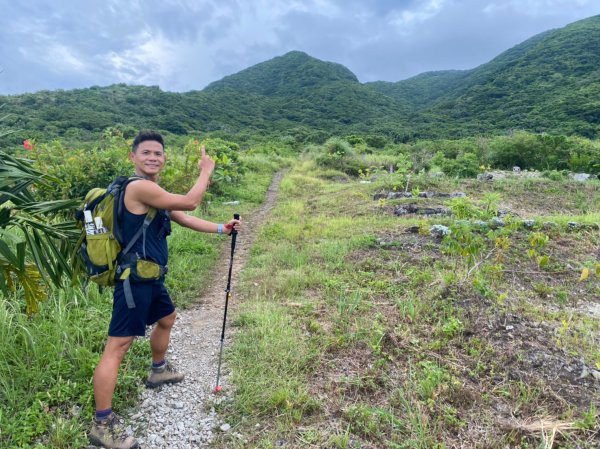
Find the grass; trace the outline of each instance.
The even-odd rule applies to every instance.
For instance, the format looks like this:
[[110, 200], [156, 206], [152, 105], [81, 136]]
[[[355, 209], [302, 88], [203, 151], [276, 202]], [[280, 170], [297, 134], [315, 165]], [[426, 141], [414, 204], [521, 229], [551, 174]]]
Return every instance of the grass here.
[[[393, 189], [404, 190], [406, 180], [386, 173], [368, 185], [329, 170], [324, 174], [316, 170], [309, 159], [299, 162], [283, 181], [281, 199], [256, 240], [239, 289], [244, 300], [237, 310], [238, 333], [228, 356], [236, 387], [235, 399], [220, 410], [243, 433], [245, 443], [221, 434], [216, 447], [277, 447], [283, 443], [290, 447], [438, 448], [447, 447], [545, 447], [549, 436], [530, 422], [554, 422], [560, 431], [551, 438], [558, 448], [594, 447], [598, 446], [597, 389], [592, 378], [578, 379], [583, 362], [590, 370], [598, 361], [599, 320], [584, 309], [600, 290], [600, 278], [595, 273], [600, 241], [593, 225], [600, 221], [597, 182], [583, 186], [569, 181], [509, 179], [490, 184], [416, 176], [411, 177], [409, 191], [467, 192], [467, 199], [418, 199], [423, 204], [451, 205], [467, 221], [458, 226], [455, 217], [394, 217], [393, 206], [410, 200], [372, 200], [374, 193]], [[494, 210], [508, 207], [536, 223], [533, 229], [525, 229], [517, 217], [492, 233], [469, 220], [494, 217]], [[434, 223], [450, 225], [454, 233], [442, 239], [429, 236], [429, 227]], [[577, 221], [588, 226], [571, 229], [567, 222]], [[582, 194], [573, 194], [579, 186], [589, 200], [584, 206]], [[583, 266], [591, 273], [585, 280], [579, 280]], [[546, 229], [541, 224], [552, 219], [557, 226]], [[503, 426], [509, 416], [516, 420], [510, 427]], [[406, 230], [417, 224], [418, 232], [409, 234]]]
[[[9, 297], [0, 297], [0, 408], [0, 447], [15, 448], [62, 448], [85, 447], [87, 443], [86, 432], [94, 410], [91, 378], [104, 346], [112, 308], [112, 291], [106, 290], [101, 294], [93, 283], [85, 290], [76, 286], [49, 292], [49, 299], [40, 304], [40, 311], [29, 318], [24, 312], [24, 301], [21, 290]], [[170, 256], [167, 286], [176, 305], [181, 308], [189, 305], [198, 297], [203, 286], [203, 279], [209, 274], [225, 240], [213, 235], [201, 234], [175, 226], [169, 240]], [[249, 157], [256, 167], [245, 176], [241, 184], [231, 188], [228, 196], [240, 201], [240, 205], [223, 205], [218, 198], [212, 198], [212, 203], [197, 213], [208, 221], [227, 222], [234, 213], [247, 214], [263, 200], [274, 170], [285, 163], [283, 159], [261, 165], [265, 156], [260, 154]], [[121, 366], [113, 406], [118, 411], [134, 405], [147, 370], [150, 356], [149, 344], [144, 339], [136, 340]], [[285, 389], [283, 384], [278, 397], [271, 398], [273, 404], [286, 404]], [[297, 384], [290, 397], [297, 397], [302, 386]]]

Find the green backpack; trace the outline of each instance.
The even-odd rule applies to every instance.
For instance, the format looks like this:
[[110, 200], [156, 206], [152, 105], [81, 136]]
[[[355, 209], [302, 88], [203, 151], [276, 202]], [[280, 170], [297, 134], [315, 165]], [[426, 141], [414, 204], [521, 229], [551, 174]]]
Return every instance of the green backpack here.
[[[131, 293], [130, 282], [130, 277], [137, 281], [143, 281], [159, 279], [166, 273], [166, 268], [145, 259], [145, 235], [148, 227], [157, 215], [156, 208], [150, 208], [143, 223], [125, 248], [123, 248], [123, 233], [124, 195], [126, 187], [130, 182], [144, 178], [135, 176], [131, 177], [120, 176], [106, 188], [95, 188], [89, 191], [85, 197], [83, 208], [76, 212], [76, 218], [83, 229], [77, 247], [86, 269], [89, 280], [103, 287], [114, 286], [117, 280], [124, 281], [124, 287], [127, 304], [130, 309], [135, 307]], [[139, 237], [143, 237], [143, 258], [137, 254], [130, 254], [130, 250]]]

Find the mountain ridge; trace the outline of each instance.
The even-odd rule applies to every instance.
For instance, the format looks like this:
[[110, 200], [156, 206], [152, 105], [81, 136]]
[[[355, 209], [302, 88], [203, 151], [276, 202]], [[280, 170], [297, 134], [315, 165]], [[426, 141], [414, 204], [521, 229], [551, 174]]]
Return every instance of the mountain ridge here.
[[282, 134], [294, 129], [312, 129], [334, 134], [361, 132], [386, 134], [396, 140], [437, 137], [456, 137], [474, 134], [505, 132], [512, 129], [524, 129], [536, 132], [575, 134], [591, 137], [600, 136], [600, 70], [600, 15], [533, 36], [474, 69], [426, 72], [402, 81], [360, 83], [355, 74], [341, 64], [320, 60], [300, 51], [293, 51], [252, 66], [214, 82], [202, 90], [183, 93], [164, 92], [157, 87], [117, 85], [65, 91], [43, 91], [33, 94], [0, 97], [0, 102], [11, 115], [7, 125], [41, 135], [62, 135], [97, 132], [109, 126], [152, 127], [181, 135], [199, 129], [226, 133], [253, 132]]

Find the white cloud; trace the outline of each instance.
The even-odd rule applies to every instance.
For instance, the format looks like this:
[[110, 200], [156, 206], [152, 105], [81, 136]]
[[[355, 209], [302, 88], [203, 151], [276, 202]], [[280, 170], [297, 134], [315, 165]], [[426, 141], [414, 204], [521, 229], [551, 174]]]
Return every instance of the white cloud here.
[[489, 2], [482, 10], [485, 14], [490, 15], [512, 11], [519, 14], [523, 14], [534, 17], [543, 16], [559, 15], [574, 9], [596, 5], [598, 0], [503, 0]]
[[76, 72], [86, 72], [90, 67], [81, 57], [76, 54], [72, 48], [60, 43], [51, 43], [43, 56], [43, 60], [46, 61], [48, 67], [53, 70], [59, 72], [75, 71]]
[[25, 2], [0, 0], [0, 62], [5, 69], [0, 79], [0, 94], [42, 89], [81, 87], [119, 82], [157, 85], [166, 90], [182, 91], [201, 88], [213, 81], [291, 50], [301, 50], [321, 59], [345, 64], [363, 80], [397, 80], [428, 70], [471, 68], [489, 60], [504, 50], [540, 32], [600, 13], [599, 0], [227, 0], [53, 0], [29, 0]]
[[408, 33], [415, 27], [420, 25], [439, 14], [442, 10], [445, 4], [445, 0], [428, 0], [418, 3], [417, 7], [413, 9], [404, 9], [390, 13], [388, 17], [388, 20], [391, 25], [395, 26], [400, 33]]
[[101, 65], [106, 64], [109, 71], [115, 74], [115, 75], [120, 82], [140, 84], [156, 84], [157, 80], [169, 75], [167, 68], [172, 65], [172, 57], [176, 53], [172, 43], [164, 39], [161, 35], [153, 36], [146, 32], [142, 32], [137, 39], [137, 44], [120, 52], [112, 51], [95, 57], [96, 62]]

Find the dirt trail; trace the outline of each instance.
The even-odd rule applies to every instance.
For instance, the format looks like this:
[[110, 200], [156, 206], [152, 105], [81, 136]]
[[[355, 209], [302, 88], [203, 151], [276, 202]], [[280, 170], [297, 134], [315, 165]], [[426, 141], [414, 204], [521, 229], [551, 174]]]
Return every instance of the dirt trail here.
[[[171, 343], [167, 358], [173, 361], [178, 370], [186, 373], [186, 379], [180, 384], [163, 386], [155, 390], [148, 389], [142, 393], [139, 406], [128, 414], [129, 431], [135, 435], [143, 448], [166, 448], [177, 449], [206, 447], [213, 438], [214, 432], [229, 431], [227, 427], [211, 409], [215, 397], [212, 393], [215, 386], [220, 338], [231, 248], [230, 244], [224, 244], [221, 256], [215, 267], [213, 274], [197, 304], [185, 310], [179, 310], [177, 321], [172, 333]], [[237, 238], [232, 274], [232, 293], [229, 305], [235, 307], [236, 291], [239, 275], [243, 269], [258, 229], [264, 222], [274, 206], [283, 172], [278, 172], [274, 177], [266, 195], [265, 201], [255, 213], [247, 217], [242, 217], [243, 227]], [[224, 366], [220, 382], [225, 393], [228, 388], [227, 370]], [[226, 348], [231, 331], [226, 333]]]

